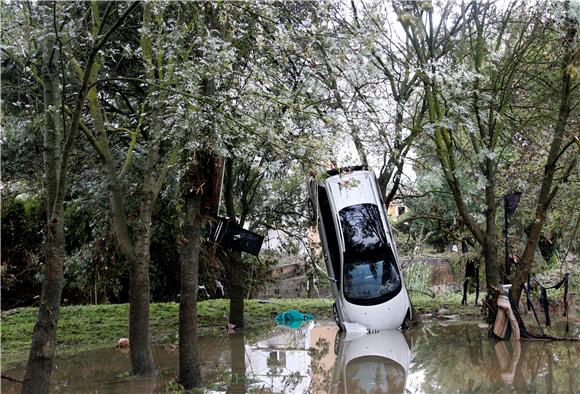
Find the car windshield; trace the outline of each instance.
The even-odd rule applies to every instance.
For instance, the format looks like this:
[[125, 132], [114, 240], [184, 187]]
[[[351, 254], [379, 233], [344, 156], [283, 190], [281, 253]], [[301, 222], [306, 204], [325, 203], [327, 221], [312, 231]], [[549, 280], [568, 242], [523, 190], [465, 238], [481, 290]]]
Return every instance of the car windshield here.
[[401, 289], [401, 278], [395, 263], [394, 259], [382, 259], [366, 261], [346, 261], [344, 267], [344, 294], [347, 301], [357, 304], [368, 305], [386, 301], [396, 296]]
[[401, 279], [392, 250], [388, 244], [378, 208], [375, 204], [366, 203], [350, 206], [342, 209], [339, 213], [345, 243], [344, 260], [344, 284], [343, 289], [345, 297], [348, 301], [356, 304], [369, 305], [383, 302], [396, 296], [401, 288]]

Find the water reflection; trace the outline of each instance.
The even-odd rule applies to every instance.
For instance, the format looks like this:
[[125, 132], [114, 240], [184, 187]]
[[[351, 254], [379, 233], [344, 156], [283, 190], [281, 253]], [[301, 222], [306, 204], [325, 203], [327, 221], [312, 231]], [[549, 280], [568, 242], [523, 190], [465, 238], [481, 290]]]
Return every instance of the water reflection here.
[[[398, 331], [386, 331], [373, 334], [346, 335], [338, 332], [335, 324], [330, 322], [308, 322], [307, 326], [294, 330], [276, 328], [260, 334], [249, 333], [200, 338], [201, 372], [208, 393], [239, 393], [250, 392], [273, 393], [380, 393], [503, 392], [516, 392], [569, 393], [578, 392], [577, 372], [580, 366], [580, 344], [576, 342], [525, 341], [517, 342], [491, 340], [487, 338], [487, 330], [476, 323], [451, 322], [444, 326], [435, 321], [402, 333]], [[164, 393], [168, 381], [176, 377], [178, 364], [177, 351], [170, 346], [156, 346], [154, 354], [160, 373], [156, 379], [134, 379], [127, 376], [130, 366], [127, 355], [114, 348], [101, 350], [69, 357], [57, 357], [51, 393]], [[23, 366], [4, 368], [2, 373], [18, 379], [22, 378], [24, 371]], [[19, 384], [2, 381], [1, 393], [19, 393]], [[578, 336], [578, 325], [572, 331]]]
[[245, 344], [246, 366], [246, 373], [251, 383], [252, 390], [270, 393], [299, 393], [306, 392], [312, 383], [312, 378], [311, 368], [313, 360], [313, 348], [321, 336], [329, 336], [325, 332], [335, 333], [336, 329], [332, 327], [330, 331], [328, 326], [322, 327], [310, 321], [306, 326], [296, 330], [283, 329], [277, 331], [277, 334], [250, 344]]
[[231, 369], [231, 373], [230, 384], [227, 390], [227, 393], [237, 394], [246, 393], [246, 371], [245, 348], [244, 333], [236, 333], [238, 334], [231, 335], [229, 339], [230, 347]]
[[336, 340], [338, 350], [334, 367], [331, 391], [333, 393], [403, 393], [405, 389], [406, 378], [411, 358], [411, 352], [403, 334], [395, 330], [388, 330], [377, 333], [371, 334], [352, 334], [338, 333]]
[[[146, 394], [158, 392], [160, 388], [156, 378], [128, 378], [127, 373], [130, 369], [129, 354], [119, 349], [111, 349], [103, 349], [64, 358], [60, 357], [56, 358], [52, 374], [51, 385], [51, 393], [114, 393], [135, 394], [142, 393]], [[160, 346], [154, 348], [154, 356], [156, 361], [164, 365], [170, 365], [177, 370], [177, 351], [170, 351]], [[1, 392], [10, 394], [15, 393], [20, 393], [20, 384], [14, 383], [2, 382]], [[22, 379], [26, 370], [24, 365], [1, 372], [17, 379]]]
[[501, 380], [508, 385], [513, 383], [516, 369], [520, 359], [521, 351], [521, 341], [515, 341], [511, 342], [507, 341], [497, 341], [493, 347], [498, 363]]
[[443, 392], [542, 392], [549, 393], [553, 392], [572, 393], [576, 390], [575, 372], [580, 367], [580, 344], [575, 342], [531, 341], [500, 341], [488, 339], [486, 328], [482, 328], [473, 323], [458, 323], [445, 327], [433, 324], [409, 331], [406, 335], [413, 341], [412, 351], [413, 355], [406, 388], [412, 392], [438, 393]]

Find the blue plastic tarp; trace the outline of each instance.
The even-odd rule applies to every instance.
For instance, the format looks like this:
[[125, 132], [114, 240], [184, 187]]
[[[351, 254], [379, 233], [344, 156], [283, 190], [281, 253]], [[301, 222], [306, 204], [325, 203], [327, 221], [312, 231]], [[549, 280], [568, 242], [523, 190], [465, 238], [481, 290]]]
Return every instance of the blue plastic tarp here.
[[290, 310], [281, 313], [276, 316], [275, 320], [279, 325], [287, 327], [293, 329], [297, 329], [301, 327], [305, 322], [309, 321], [314, 320], [314, 316], [311, 314], [304, 314], [296, 310]]

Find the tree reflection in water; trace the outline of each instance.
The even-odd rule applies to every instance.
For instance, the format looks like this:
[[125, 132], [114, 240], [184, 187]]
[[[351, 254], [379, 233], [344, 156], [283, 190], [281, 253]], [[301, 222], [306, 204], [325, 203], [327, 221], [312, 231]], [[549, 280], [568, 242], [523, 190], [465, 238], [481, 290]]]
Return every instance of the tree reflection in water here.
[[[348, 393], [356, 392], [463, 393], [500, 393], [504, 392], [573, 393], [579, 391], [577, 374], [580, 369], [580, 346], [578, 342], [523, 341], [517, 342], [489, 340], [486, 328], [480, 328], [476, 322], [456, 322], [444, 327], [435, 321], [402, 332], [394, 331], [396, 338], [387, 338], [381, 335], [369, 334], [349, 338], [343, 333], [338, 334], [335, 323], [312, 324], [299, 330], [288, 331], [276, 329], [261, 333], [250, 333], [255, 340], [249, 340], [240, 333], [229, 336], [200, 337], [200, 353], [203, 381], [211, 387], [219, 387], [218, 392], [241, 393], [249, 392], [272, 393]], [[177, 353], [172, 347], [156, 346], [154, 355], [160, 369], [160, 375], [152, 379], [136, 379], [123, 374], [129, 367], [128, 356], [116, 349], [104, 349], [67, 357], [58, 357], [52, 384], [51, 391], [72, 393], [87, 392], [102, 392], [122, 394], [160, 392], [175, 375], [177, 364]], [[2, 381], [2, 394], [20, 393], [20, 386], [16, 383]], [[4, 369], [2, 373], [20, 380], [25, 370], [20, 366]], [[572, 326], [572, 336], [579, 337], [580, 327]], [[560, 329], [559, 322], [554, 322], [554, 334]], [[406, 354], [408, 358], [395, 357], [395, 353]], [[398, 351], [393, 345], [399, 343]]]
[[574, 393], [576, 389], [576, 381], [575, 374], [578, 370], [580, 357], [580, 345], [576, 342], [522, 341], [499, 341], [487, 338], [487, 329], [478, 327], [475, 322], [454, 324], [444, 327], [434, 324], [411, 330], [407, 334], [413, 341], [413, 361], [407, 387], [412, 392], [417, 391], [429, 393], [450, 392], [518, 392], [522, 393], [535, 392], [549, 393], [556, 392]]
[[246, 393], [246, 371], [245, 348], [244, 332], [240, 332], [229, 336], [231, 363], [231, 377], [230, 384], [227, 390], [227, 393], [237, 394]]

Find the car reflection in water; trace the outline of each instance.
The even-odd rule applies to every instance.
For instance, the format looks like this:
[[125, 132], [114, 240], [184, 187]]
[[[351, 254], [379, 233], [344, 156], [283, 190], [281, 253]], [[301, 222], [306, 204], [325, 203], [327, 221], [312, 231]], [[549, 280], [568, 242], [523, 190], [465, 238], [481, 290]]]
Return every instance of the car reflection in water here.
[[337, 332], [335, 347], [337, 355], [332, 378], [331, 393], [404, 393], [407, 376], [411, 359], [411, 352], [406, 340], [402, 333], [397, 330], [386, 330], [371, 334]]

